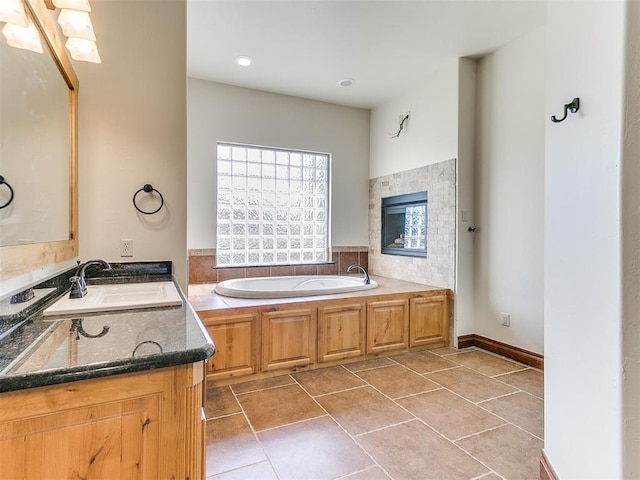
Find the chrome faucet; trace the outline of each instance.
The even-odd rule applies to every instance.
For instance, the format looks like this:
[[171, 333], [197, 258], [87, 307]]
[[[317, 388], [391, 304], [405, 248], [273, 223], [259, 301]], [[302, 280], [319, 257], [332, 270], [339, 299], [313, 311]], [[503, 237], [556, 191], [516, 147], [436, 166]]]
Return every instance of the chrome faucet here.
[[76, 299], [83, 298], [87, 293], [87, 289], [85, 279], [85, 272], [87, 267], [91, 265], [101, 265], [104, 269], [108, 270], [112, 269], [109, 263], [103, 260], [90, 260], [81, 265], [79, 264], [77, 268], [76, 275], [69, 278], [72, 285], [69, 297], [71, 299]]
[[370, 281], [369, 275], [367, 271], [362, 265], [357, 264], [353, 264], [346, 268], [346, 272], [350, 272], [354, 269], [358, 269], [362, 271], [364, 275], [364, 284], [368, 286], [371, 282]]

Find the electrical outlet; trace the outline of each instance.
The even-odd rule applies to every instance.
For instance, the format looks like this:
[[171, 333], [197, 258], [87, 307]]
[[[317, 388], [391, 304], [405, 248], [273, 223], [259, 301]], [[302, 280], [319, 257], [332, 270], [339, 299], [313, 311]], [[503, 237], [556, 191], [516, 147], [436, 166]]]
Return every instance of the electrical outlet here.
[[510, 314], [506, 313], [500, 313], [500, 316], [499, 321], [502, 326], [506, 326], [509, 327], [510, 325]]
[[131, 239], [121, 239], [120, 242], [120, 256], [123, 257], [133, 257], [133, 240]]

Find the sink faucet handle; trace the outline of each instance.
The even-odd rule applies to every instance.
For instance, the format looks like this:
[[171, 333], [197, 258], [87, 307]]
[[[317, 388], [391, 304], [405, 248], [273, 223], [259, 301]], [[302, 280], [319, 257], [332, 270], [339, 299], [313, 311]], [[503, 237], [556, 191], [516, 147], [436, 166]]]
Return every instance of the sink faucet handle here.
[[71, 288], [69, 298], [75, 299], [83, 297], [87, 292], [86, 283], [83, 277], [76, 275], [69, 278], [69, 280], [71, 283]]

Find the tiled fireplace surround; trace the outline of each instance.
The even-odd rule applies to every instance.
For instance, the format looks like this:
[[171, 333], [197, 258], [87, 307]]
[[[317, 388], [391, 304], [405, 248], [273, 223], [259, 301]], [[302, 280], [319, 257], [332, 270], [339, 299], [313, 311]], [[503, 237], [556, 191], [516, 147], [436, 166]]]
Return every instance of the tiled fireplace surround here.
[[[369, 269], [371, 274], [396, 278], [453, 289], [454, 285], [455, 255], [455, 159], [453, 159], [398, 173], [371, 179], [369, 193], [369, 246], [333, 247], [331, 264], [312, 265], [215, 268], [215, 249], [205, 249], [189, 250], [189, 283], [213, 283], [236, 278], [299, 275], [327, 275], [344, 274], [349, 264], [358, 263]], [[382, 197], [425, 191], [428, 192], [427, 258], [382, 255], [380, 251], [380, 206]]]

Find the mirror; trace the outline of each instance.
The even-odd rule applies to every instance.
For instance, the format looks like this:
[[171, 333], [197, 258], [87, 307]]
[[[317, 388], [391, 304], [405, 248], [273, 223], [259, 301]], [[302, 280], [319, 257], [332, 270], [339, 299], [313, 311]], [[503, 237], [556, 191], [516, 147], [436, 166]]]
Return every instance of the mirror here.
[[[0, 281], [21, 275], [48, 264], [58, 263], [77, 256], [77, 200], [76, 189], [77, 99], [78, 81], [57, 31], [52, 15], [43, 0], [25, 0], [27, 14], [31, 16], [40, 33], [45, 53], [36, 53], [7, 46], [4, 36], [0, 39], [0, 173], [15, 192], [13, 201], [0, 211]], [[0, 206], [10, 200], [10, 189], [5, 185], [0, 185]]]

